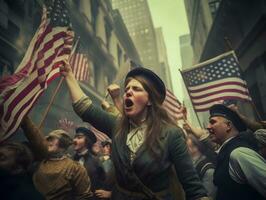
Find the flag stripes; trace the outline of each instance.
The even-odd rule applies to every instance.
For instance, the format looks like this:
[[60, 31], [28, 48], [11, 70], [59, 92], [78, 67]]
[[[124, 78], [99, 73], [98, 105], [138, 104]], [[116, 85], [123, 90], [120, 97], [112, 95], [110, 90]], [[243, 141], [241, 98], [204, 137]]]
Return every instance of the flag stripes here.
[[9, 82], [9, 85], [3, 89], [3, 95], [1, 103], [0, 101], [1, 130], [2, 136], [0, 134], [1, 140], [8, 138], [18, 127], [24, 116], [29, 112], [33, 105], [41, 95], [44, 90], [46, 89], [48, 84], [57, 77], [60, 76], [59, 71], [59, 66], [62, 65], [63, 60], [68, 59], [70, 54], [73, 42], [74, 34], [67, 26], [63, 27], [56, 26], [52, 27], [47, 17], [47, 10], [44, 9], [41, 23], [35, 35], [32, 40], [28, 49], [21, 63], [16, 71], [20, 76], [15, 76], [15, 80], [13, 82]]
[[74, 53], [72, 57], [71, 55], [70, 62], [70, 64], [72, 68], [73, 72], [73, 73], [75, 77], [78, 81], [85, 81], [89, 80], [89, 65], [87, 57], [84, 54], [80, 53]]
[[175, 96], [172, 92], [167, 89], [166, 93], [166, 97], [163, 103], [163, 106], [168, 113], [170, 117], [172, 117], [175, 121], [183, 118], [182, 106], [178, 99]]
[[224, 100], [249, 100], [250, 102], [251, 98], [248, 91], [246, 82], [242, 79], [240, 67], [234, 54], [235, 53], [231, 51], [214, 58], [203, 63], [198, 64], [196, 67], [189, 70], [185, 70], [182, 74], [192, 102], [194, 106], [196, 112], [203, 112], [208, 111], [211, 106], [220, 102]]

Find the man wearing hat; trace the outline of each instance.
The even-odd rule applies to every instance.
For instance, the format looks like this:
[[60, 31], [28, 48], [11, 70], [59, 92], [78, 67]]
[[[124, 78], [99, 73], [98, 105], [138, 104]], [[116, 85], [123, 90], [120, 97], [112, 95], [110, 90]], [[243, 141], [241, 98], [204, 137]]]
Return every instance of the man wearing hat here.
[[68, 147], [72, 144], [72, 139], [66, 131], [60, 129], [50, 132], [47, 137], [44, 137], [40, 130], [39, 130], [27, 116], [22, 122], [21, 126], [31, 146], [34, 151], [35, 156], [40, 162], [36, 171], [34, 172], [33, 179], [34, 184], [38, 191], [47, 199], [69, 200], [72, 199], [89, 199], [92, 197], [92, 193], [90, 189], [90, 181], [87, 174], [86, 169], [78, 163], [74, 161], [68, 157], [67, 152]]
[[[76, 129], [76, 133], [74, 137], [73, 142], [75, 153], [75, 154], [73, 158], [76, 162], [77, 161], [83, 165], [86, 169], [89, 176], [91, 180], [91, 188], [94, 193], [96, 189], [97, 189], [105, 187], [104, 186], [105, 174], [103, 169], [98, 158], [95, 156], [92, 150], [93, 145], [95, 144], [97, 140], [95, 135], [90, 129], [83, 127], [79, 127]], [[96, 196], [95, 199], [97, 199]]]
[[220, 104], [216, 104], [218, 105], [213, 105], [210, 109], [210, 114], [209, 123], [207, 128], [210, 134], [210, 139], [214, 142], [220, 145], [220, 147], [217, 152], [218, 152], [216, 168], [214, 174], [214, 183], [217, 187], [217, 193], [216, 200], [245, 199], [265, 199], [260, 192], [261, 190], [256, 180], [260, 181], [258, 177], [256, 177], [256, 168], [252, 173], [248, 173], [244, 174], [245, 172], [241, 167], [241, 161], [249, 159], [252, 163], [252, 157], [246, 157], [246, 155], [241, 152], [241, 148], [245, 148], [252, 149], [254, 148], [246, 138], [242, 137], [243, 134], [239, 133], [247, 130], [246, 125], [238, 115], [237, 113], [225, 106]]

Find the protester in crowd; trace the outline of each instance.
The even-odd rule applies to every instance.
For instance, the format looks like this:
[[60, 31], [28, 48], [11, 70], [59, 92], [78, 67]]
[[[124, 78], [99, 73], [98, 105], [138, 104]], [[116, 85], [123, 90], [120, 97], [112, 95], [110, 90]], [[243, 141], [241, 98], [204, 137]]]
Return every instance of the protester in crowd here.
[[0, 189], [1, 199], [10, 200], [20, 200], [33, 199], [40, 200], [44, 198], [35, 188], [32, 182], [32, 178], [29, 175], [28, 171], [32, 164], [33, 160], [33, 156], [31, 152], [28, 147], [20, 143], [12, 142], [1, 144], [0, 149]]
[[193, 161], [193, 163], [200, 178], [204, 186], [208, 192], [208, 195], [214, 199], [215, 199], [216, 192], [216, 188], [213, 183], [213, 175], [215, 167], [213, 163], [202, 153], [203, 149], [203, 148], [201, 144], [196, 138], [196, 137], [190, 134], [188, 134], [186, 140], [186, 144], [187, 142], [188, 149]]
[[[243, 150], [243, 148], [252, 150], [254, 147], [250, 145], [249, 141], [242, 137], [240, 133], [246, 130], [246, 125], [236, 112], [235, 112], [223, 105], [219, 104], [210, 107], [210, 116], [209, 123], [207, 128], [210, 134], [210, 138], [213, 142], [218, 143], [220, 147], [217, 152], [218, 153], [216, 166], [214, 176], [214, 183], [217, 188], [217, 192], [216, 199], [218, 200], [243, 199], [241, 200], [250, 199], [265, 199], [265, 189], [261, 183], [265, 182], [265, 167], [262, 171], [261, 165], [256, 162], [260, 162], [252, 156], [248, 156]], [[242, 164], [243, 162], [252, 164], [252, 170], [245, 170], [245, 168]], [[264, 174], [264, 176], [258, 176], [258, 174]]]
[[[76, 129], [76, 133], [74, 137], [73, 142], [75, 153], [73, 159], [78, 162], [85, 167], [90, 178], [91, 182], [91, 189], [93, 193], [97, 189], [104, 189], [105, 174], [104, 170], [100, 163], [99, 159], [95, 156], [92, 148], [95, 143], [96, 143], [97, 139], [95, 135], [90, 129], [83, 127], [79, 127]], [[94, 199], [98, 199], [95, 196]]]
[[107, 140], [101, 142], [102, 148], [102, 153], [100, 157], [100, 160], [102, 164], [103, 168], [105, 172], [106, 177], [105, 182], [105, 189], [99, 189], [95, 191], [96, 195], [104, 199], [109, 199], [111, 198], [112, 190], [114, 186], [115, 182], [114, 177], [114, 173], [113, 164], [111, 158], [111, 141]]
[[100, 158], [101, 161], [105, 172], [108, 173], [109, 173], [112, 167], [111, 154], [111, 141], [107, 140], [101, 142], [102, 148], [102, 154]]
[[44, 195], [47, 200], [52, 199], [60, 200], [87, 199], [91, 199], [92, 195], [90, 188], [90, 180], [88, 177], [86, 170], [83, 166], [69, 158], [67, 154], [67, 149], [72, 143], [72, 139], [66, 131], [62, 130], [55, 130], [49, 133], [46, 139], [41, 132], [32, 122], [28, 117], [25, 117], [21, 125], [25, 135], [29, 141], [33, 149], [36, 156], [40, 161], [40, 163], [36, 171], [33, 176], [33, 181], [36, 188]]
[[83, 120], [88, 122], [101, 131], [109, 134], [112, 139], [112, 155], [116, 176], [116, 186], [112, 192], [112, 199], [130, 199], [134, 200], [149, 199], [174, 199], [172, 194], [169, 190], [169, 175], [173, 165], [185, 191], [187, 199], [199, 199], [207, 196], [206, 191], [200, 181], [187, 150], [182, 131], [169, 117], [166, 112], [162, 107], [162, 103], [165, 98], [166, 92], [164, 84], [158, 76], [148, 69], [142, 68], [135, 68], [127, 74], [125, 82], [125, 89], [123, 97], [123, 111], [120, 118], [111, 115], [92, 104], [90, 98], [86, 96], [75, 79], [70, 66], [67, 64], [60, 69], [64, 76], [72, 98], [74, 110]]

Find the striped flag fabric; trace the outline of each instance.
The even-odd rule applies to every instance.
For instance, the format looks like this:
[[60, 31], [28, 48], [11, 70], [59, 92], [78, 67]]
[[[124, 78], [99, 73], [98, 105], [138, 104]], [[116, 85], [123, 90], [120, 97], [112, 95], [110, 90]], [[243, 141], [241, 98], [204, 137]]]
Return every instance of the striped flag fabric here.
[[105, 140], [111, 141], [111, 139], [104, 133], [100, 131], [92, 126], [90, 126], [90, 130], [94, 133], [98, 141], [102, 142], [103, 141], [107, 141]]
[[15, 132], [24, 116], [28, 113], [38, 99], [51, 81], [60, 76], [59, 67], [62, 65], [63, 61], [68, 59], [70, 54], [73, 42], [74, 34], [69, 28], [70, 22], [65, 0], [54, 0], [52, 4], [43, 9], [43, 13], [40, 25], [31, 41], [22, 61], [17, 68], [15, 73], [9, 77], [7, 77], [0, 82], [0, 90], [1, 94], [0, 103], [0, 119], [1, 123], [0, 128], [0, 141], [7, 139], [11, 134]]
[[171, 91], [167, 89], [166, 92], [166, 96], [164, 101], [162, 105], [168, 113], [170, 117], [171, 117], [176, 121], [177, 121], [181, 119], [186, 119], [186, 110], [185, 108], [180, 102], [177, 98]]
[[71, 68], [72, 66], [73, 73], [75, 77], [78, 81], [88, 81], [89, 79], [89, 62], [85, 52], [81, 45], [79, 43], [77, 50], [70, 58], [70, 63], [69, 61]]
[[193, 105], [196, 112], [203, 112], [208, 111], [211, 106], [225, 100], [244, 100], [251, 101], [246, 82], [242, 79], [241, 74], [241, 69], [238, 62], [234, 52], [230, 51], [214, 58], [206, 61], [197, 65], [191, 69], [185, 70], [181, 72]]

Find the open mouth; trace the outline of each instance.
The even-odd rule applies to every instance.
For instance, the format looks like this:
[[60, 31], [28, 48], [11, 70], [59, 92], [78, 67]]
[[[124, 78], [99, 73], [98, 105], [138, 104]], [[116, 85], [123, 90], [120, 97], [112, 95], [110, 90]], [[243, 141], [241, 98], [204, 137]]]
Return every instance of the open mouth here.
[[133, 101], [129, 99], [125, 99], [125, 107], [128, 108], [132, 107], [134, 103], [133, 102]]

